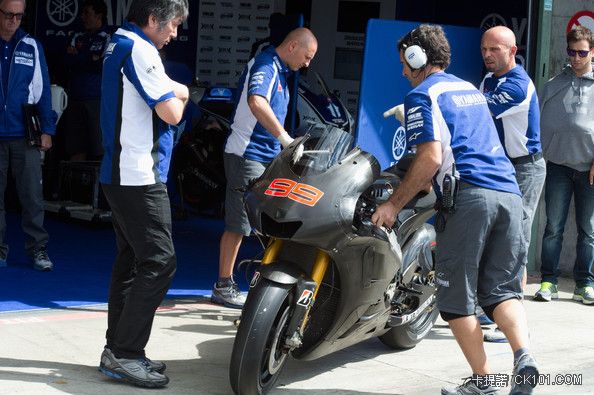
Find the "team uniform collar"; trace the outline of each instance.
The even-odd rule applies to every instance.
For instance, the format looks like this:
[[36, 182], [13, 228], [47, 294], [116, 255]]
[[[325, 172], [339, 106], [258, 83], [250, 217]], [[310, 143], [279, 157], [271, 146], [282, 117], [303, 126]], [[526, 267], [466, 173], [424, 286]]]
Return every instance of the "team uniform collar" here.
[[125, 21], [122, 26], [123, 29], [133, 32], [156, 48], [155, 44], [148, 37], [142, 30], [138, 25]]
[[269, 52], [277, 66], [280, 72], [284, 73], [288, 73], [290, 70], [280, 57], [273, 46], [271, 46], [265, 50], [265, 52]]

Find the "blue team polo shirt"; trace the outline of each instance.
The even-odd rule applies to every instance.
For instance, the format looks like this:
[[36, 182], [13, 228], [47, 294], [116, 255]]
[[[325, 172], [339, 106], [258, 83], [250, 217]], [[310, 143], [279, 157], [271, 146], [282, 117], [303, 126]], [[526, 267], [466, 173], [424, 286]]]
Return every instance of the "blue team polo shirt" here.
[[540, 113], [537, 94], [533, 82], [521, 66], [517, 66], [498, 78], [491, 73], [487, 74], [480, 85], [480, 89], [486, 97], [489, 108], [494, 118], [499, 136], [509, 157], [514, 158], [520, 157], [541, 152], [540, 133]]
[[173, 132], [170, 126], [160, 119], [154, 109], [157, 104], [175, 97], [170, 80], [166, 73], [157, 49], [154, 45], [138, 26], [126, 22], [116, 31], [106, 49], [103, 68], [101, 106], [101, 126], [105, 153], [101, 164], [100, 181], [107, 184], [133, 186], [151, 185], [161, 182], [166, 183], [173, 145]]
[[275, 48], [271, 46], [249, 61], [243, 72], [238, 84], [238, 99], [231, 127], [232, 131], [227, 141], [225, 152], [233, 154], [248, 159], [268, 164], [280, 151], [280, 142], [260, 124], [252, 113], [247, 102], [248, 96], [258, 95], [266, 98], [280, 123], [284, 124], [289, 102], [289, 91], [287, 83], [287, 78], [290, 71], [277, 54]]
[[451, 172], [452, 164], [456, 163], [456, 171], [462, 181], [481, 187], [520, 195], [513, 166], [506, 156], [499, 138], [484, 96], [473, 85], [450, 74], [440, 72], [431, 75], [405, 97], [405, 121], [408, 146], [412, 146], [431, 141], [440, 141], [442, 151], [442, 164], [434, 179], [437, 193], [441, 194], [444, 175]]

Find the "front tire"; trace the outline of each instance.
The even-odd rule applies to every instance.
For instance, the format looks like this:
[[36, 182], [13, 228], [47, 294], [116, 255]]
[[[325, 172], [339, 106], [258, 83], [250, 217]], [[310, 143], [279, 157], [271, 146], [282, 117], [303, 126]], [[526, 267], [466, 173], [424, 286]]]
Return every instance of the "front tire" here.
[[262, 278], [257, 285], [251, 289], [243, 309], [240, 323], [233, 347], [229, 372], [231, 385], [235, 394], [248, 395], [266, 393], [272, 388], [278, 379], [288, 357], [288, 352], [282, 348], [286, 333], [285, 333], [292, 311], [292, 286], [274, 283]]

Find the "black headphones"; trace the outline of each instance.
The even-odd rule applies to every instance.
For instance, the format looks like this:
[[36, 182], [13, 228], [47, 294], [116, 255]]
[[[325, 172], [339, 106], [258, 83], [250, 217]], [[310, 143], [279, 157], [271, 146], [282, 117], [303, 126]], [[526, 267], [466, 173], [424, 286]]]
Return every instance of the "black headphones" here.
[[411, 39], [411, 46], [405, 46], [404, 57], [406, 62], [413, 71], [421, 69], [427, 65], [427, 55], [424, 49], [419, 45], [415, 43], [414, 34], [417, 29], [413, 29], [409, 34]]

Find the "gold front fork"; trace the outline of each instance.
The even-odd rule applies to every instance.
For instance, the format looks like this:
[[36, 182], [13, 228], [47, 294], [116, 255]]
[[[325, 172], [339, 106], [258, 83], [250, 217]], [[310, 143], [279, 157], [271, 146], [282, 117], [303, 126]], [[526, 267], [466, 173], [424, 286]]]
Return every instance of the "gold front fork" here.
[[271, 238], [268, 245], [265, 250], [264, 255], [261, 262], [262, 265], [267, 265], [275, 261], [282, 246], [283, 242], [282, 240], [278, 239]]
[[316, 256], [311, 275], [312, 279], [316, 282], [316, 289], [314, 294], [314, 298], [316, 297], [322, 281], [324, 277], [330, 261], [330, 257], [325, 251], [319, 250]]
[[[316, 284], [316, 288], [314, 292], [314, 302], [319, 290], [327, 269], [330, 262], [330, 256], [325, 252], [321, 250], [318, 250], [312, 270], [311, 275], [312, 279]], [[313, 304], [312, 302], [308, 308], [303, 319], [300, 329], [301, 334], [303, 334], [308, 321], [310, 316], [309, 313]]]
[[[330, 260], [330, 256], [325, 252], [321, 250], [318, 250], [312, 270], [311, 277], [316, 283], [316, 289], [314, 294], [314, 298], [316, 296], [329, 264]], [[271, 238], [261, 261], [261, 265], [267, 265], [275, 261], [283, 244], [283, 240]]]

